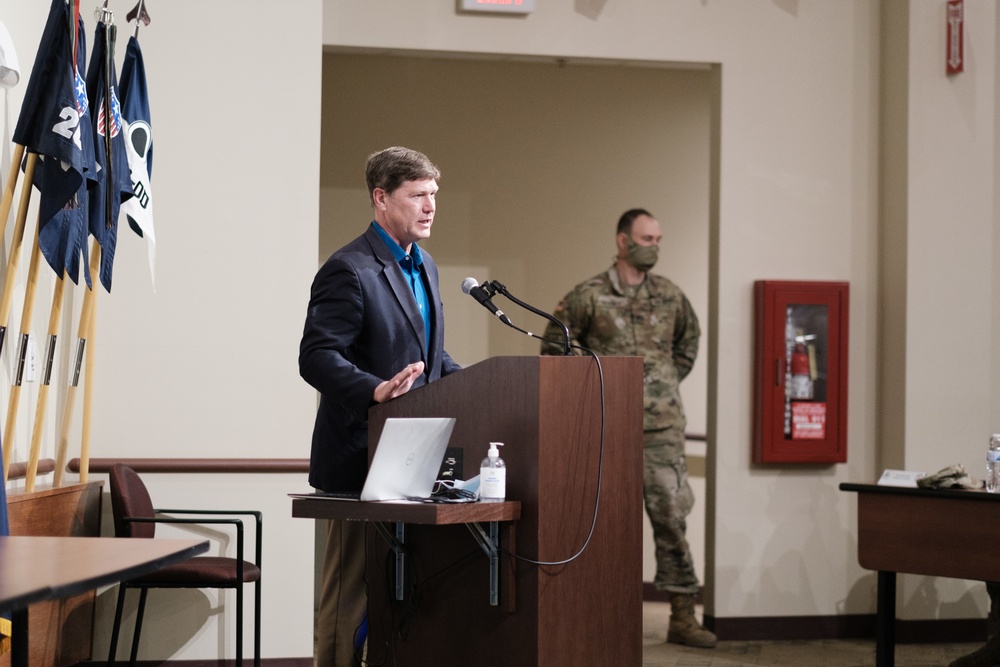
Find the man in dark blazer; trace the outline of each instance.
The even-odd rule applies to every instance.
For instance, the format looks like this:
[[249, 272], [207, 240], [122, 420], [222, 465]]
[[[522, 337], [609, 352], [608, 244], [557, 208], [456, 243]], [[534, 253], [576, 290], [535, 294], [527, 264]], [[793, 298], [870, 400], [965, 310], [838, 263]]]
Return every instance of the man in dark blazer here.
[[[300, 375], [321, 393], [312, 442], [309, 479], [311, 486], [325, 492], [360, 492], [367, 474], [368, 408], [461, 369], [443, 349], [444, 325], [436, 265], [430, 255], [420, 249], [416, 242], [429, 237], [436, 208], [439, 170], [423, 153], [395, 146], [370, 155], [366, 168], [366, 179], [375, 218], [365, 233], [333, 254], [315, 275], [299, 355]], [[364, 582], [365, 554], [365, 526], [364, 522], [330, 521], [316, 632], [316, 666], [321, 667], [361, 664], [355, 645], [356, 630], [363, 619], [367, 604]]]

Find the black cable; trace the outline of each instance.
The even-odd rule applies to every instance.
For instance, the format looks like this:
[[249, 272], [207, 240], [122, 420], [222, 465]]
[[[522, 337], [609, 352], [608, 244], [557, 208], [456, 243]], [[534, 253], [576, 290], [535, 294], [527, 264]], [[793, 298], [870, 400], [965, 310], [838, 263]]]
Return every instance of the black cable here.
[[499, 551], [523, 562], [544, 566], [558, 566], [568, 564], [580, 556], [588, 546], [596, 527], [601, 496], [603, 475], [603, 463], [605, 447], [605, 430], [606, 414], [605, 387], [603, 371], [598, 355], [591, 350], [577, 345], [571, 346], [591, 355], [595, 362], [598, 370], [600, 391], [600, 411], [601, 421], [599, 447], [599, 457], [597, 483], [592, 521], [587, 537], [583, 544], [575, 554], [565, 559], [556, 561], [545, 561], [532, 559], [501, 548]]
[[551, 321], [562, 329], [564, 336], [564, 341], [555, 341], [520, 328], [512, 323], [504, 322], [510, 327], [528, 336], [562, 347], [564, 356], [571, 355], [573, 347], [592, 356], [598, 369], [600, 389], [600, 404], [601, 426], [600, 430], [598, 475], [593, 518], [588, 534], [583, 544], [575, 554], [565, 559], [556, 561], [545, 561], [532, 559], [501, 548], [499, 551], [523, 562], [544, 566], [557, 566], [564, 565], [578, 558], [588, 546], [596, 527], [600, 503], [603, 475], [603, 463], [605, 447], [605, 430], [606, 414], [605, 385], [602, 366], [597, 354], [589, 349], [572, 343], [572, 338], [568, 328], [563, 322], [553, 316], [522, 301], [510, 293], [502, 283], [495, 281], [486, 281], [484, 286], [491, 296], [498, 292], [520, 306]]
[[[392, 596], [392, 592], [395, 588], [395, 552], [392, 547], [386, 547], [383, 558], [376, 560], [382, 573], [385, 605], [378, 619], [384, 635], [390, 639], [385, 641], [386, 656], [378, 663], [362, 659], [362, 664], [372, 666], [386, 665], [391, 659], [392, 666], [396, 664], [396, 641], [407, 641], [409, 634], [409, 621], [419, 613], [420, 595], [422, 591], [430, 582], [464, 563], [480, 552], [480, 549], [473, 549], [442, 568], [421, 579], [419, 575], [424, 565], [423, 560], [418, 558], [419, 552], [400, 545], [403, 549], [407, 569], [404, 575], [405, 582], [414, 582], [408, 586], [403, 600], [398, 603]], [[372, 647], [369, 642], [369, 659], [372, 654]], [[369, 629], [374, 620], [369, 616]], [[367, 567], [365, 579], [367, 585]], [[389, 617], [387, 622], [385, 618], [387, 613]]]
[[[416, 557], [407, 561], [410, 565], [409, 578], [413, 583], [409, 590], [409, 602], [397, 625], [401, 629], [413, 617], [417, 615], [420, 601], [420, 595], [429, 583], [436, 578], [476, 556], [481, 550], [474, 549], [421, 580], [418, 576]], [[400, 632], [398, 637], [405, 640], [407, 636]], [[424, 564], [421, 559], [420, 564]]]
[[[393, 641], [386, 640], [382, 646], [385, 652], [381, 662], [371, 662], [372, 653], [371, 630], [374, 622], [379, 622], [384, 637], [394, 637], [393, 632], [386, 632], [385, 614], [389, 612], [389, 629], [395, 625], [394, 616], [395, 616], [390, 593], [393, 589], [389, 575], [387, 571], [384, 576], [383, 589], [385, 597], [385, 605], [381, 613], [374, 619], [369, 615], [368, 621], [369, 629], [365, 644], [368, 646], [367, 659], [355, 653], [362, 665], [373, 667], [380, 667], [388, 664], [391, 659], [392, 665], [396, 665], [395, 648]], [[364, 578], [366, 589], [366, 598], [370, 597], [368, 593], [369, 587], [367, 558], [370, 556], [376, 559], [376, 565], [379, 561], [376, 555], [370, 554], [369, 545], [373, 542], [369, 533], [371, 527], [370, 522], [366, 522], [366, 564]], [[394, 562], [390, 555], [395, 555], [391, 547], [386, 547], [382, 561], [387, 564]]]

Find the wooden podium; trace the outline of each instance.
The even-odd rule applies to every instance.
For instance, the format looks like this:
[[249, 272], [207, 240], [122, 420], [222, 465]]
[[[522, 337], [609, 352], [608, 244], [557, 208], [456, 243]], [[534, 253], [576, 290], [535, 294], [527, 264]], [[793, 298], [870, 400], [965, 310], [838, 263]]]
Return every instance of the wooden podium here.
[[[500, 605], [489, 605], [488, 559], [463, 525], [405, 525], [407, 587], [402, 602], [396, 599], [393, 575], [395, 557], [373, 530], [369, 560], [369, 663], [420, 666], [432, 664], [511, 666], [642, 665], [642, 558], [643, 468], [642, 447], [643, 365], [641, 357], [603, 357], [603, 401], [599, 368], [593, 357], [493, 357], [370, 410], [370, 449], [377, 443], [386, 417], [457, 417], [450, 446], [463, 449], [461, 479], [475, 477], [490, 442], [504, 442], [500, 452], [507, 465], [507, 500], [521, 502], [521, 514], [506, 544], [501, 537], [501, 580], [514, 572], [514, 582], [500, 581]], [[523, 559], [559, 564], [538, 565]]]

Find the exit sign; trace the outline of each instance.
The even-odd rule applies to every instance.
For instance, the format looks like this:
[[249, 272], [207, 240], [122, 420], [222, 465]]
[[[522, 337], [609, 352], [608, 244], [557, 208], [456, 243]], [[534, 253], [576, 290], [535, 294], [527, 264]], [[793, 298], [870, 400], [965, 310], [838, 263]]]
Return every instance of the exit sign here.
[[535, 11], [536, 0], [461, 0], [461, 9], [468, 11], [488, 12], [519, 13], [526, 14]]

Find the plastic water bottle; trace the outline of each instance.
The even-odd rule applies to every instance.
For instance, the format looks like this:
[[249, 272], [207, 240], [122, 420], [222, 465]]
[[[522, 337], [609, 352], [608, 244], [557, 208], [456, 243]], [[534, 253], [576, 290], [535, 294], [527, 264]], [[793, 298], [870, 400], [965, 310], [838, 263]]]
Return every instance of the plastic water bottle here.
[[506, 470], [504, 461], [499, 455], [499, 447], [504, 443], [491, 442], [487, 457], [482, 460], [480, 472], [480, 502], [501, 502], [505, 500], [505, 484]]
[[992, 434], [987, 455], [986, 490], [991, 493], [996, 493], [1000, 492], [1000, 434]]

